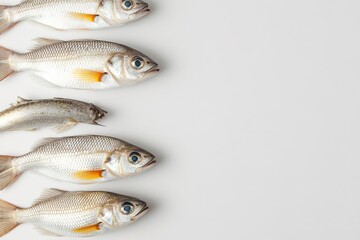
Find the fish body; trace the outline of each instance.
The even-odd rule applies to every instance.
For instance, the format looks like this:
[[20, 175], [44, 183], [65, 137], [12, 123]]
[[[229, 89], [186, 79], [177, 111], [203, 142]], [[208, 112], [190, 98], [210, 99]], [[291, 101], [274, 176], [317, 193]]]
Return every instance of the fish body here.
[[47, 81], [57, 86], [78, 89], [105, 89], [130, 85], [144, 80], [154, 75], [159, 71], [155, 62], [145, 55], [135, 50], [120, 44], [109, 42], [94, 40], [63, 41], [44, 39], [40, 39], [41, 46], [30, 52], [22, 54], [13, 52], [5, 49], [0, 49], [0, 80], [14, 72], [25, 71], [29, 71], [38, 77]]
[[4, 32], [9, 29], [17, 23], [23, 21], [32, 21], [58, 29], [62, 30], [75, 29], [92, 29], [105, 28], [120, 25], [140, 19], [149, 13], [148, 4], [140, 0], [79, 0], [75, 1], [69, 0], [28, 0], [14, 6], [3, 6], [0, 10], [0, 31]]
[[46, 139], [32, 151], [26, 154], [17, 157], [7, 156], [0, 156], [0, 189], [4, 188], [14, 181], [20, 174], [26, 171], [34, 171], [57, 180], [75, 183], [84, 184], [102, 182], [139, 173], [155, 164], [154, 156], [150, 153], [144, 150], [126, 142], [112, 137], [91, 135], [85, 136], [78, 136]]
[[92, 236], [115, 230], [121, 227], [137, 220], [147, 212], [148, 208], [145, 202], [136, 198], [108, 192], [70, 192], [54, 189], [47, 189], [38, 200], [36, 200], [32, 206], [28, 208], [19, 208], [9, 203], [0, 200], [0, 225], [0, 236], [5, 234], [18, 225], [24, 223], [29, 223], [33, 224], [44, 233], [48, 235], [78, 237]]
[[84, 123], [97, 125], [96, 120], [101, 119], [107, 112], [92, 104], [70, 99], [57, 98], [51, 99], [33, 100], [29, 100], [18, 97], [17, 103], [0, 113], [0, 131], [29, 130], [35, 130], [43, 127], [57, 125], [57, 131], [63, 131], [68, 129], [79, 123]]

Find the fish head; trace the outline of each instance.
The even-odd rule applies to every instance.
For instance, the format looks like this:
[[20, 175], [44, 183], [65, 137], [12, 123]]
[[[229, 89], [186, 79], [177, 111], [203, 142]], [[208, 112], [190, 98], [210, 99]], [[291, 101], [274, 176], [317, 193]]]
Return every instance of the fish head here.
[[142, 81], [155, 75], [159, 72], [158, 65], [156, 62], [147, 56], [135, 50], [129, 48], [123, 53], [119, 53], [114, 56], [108, 61], [107, 68], [117, 83], [122, 86], [129, 85]]
[[107, 113], [108, 112], [104, 110], [97, 106], [93, 104], [90, 104], [89, 113], [90, 118], [92, 122], [92, 124], [99, 124], [96, 121], [103, 118]]
[[113, 175], [119, 177], [123, 177], [137, 174], [146, 170], [153, 166], [156, 163], [155, 156], [147, 151], [132, 145], [129, 145], [117, 150], [116, 150], [106, 159], [105, 164], [106, 169]]
[[113, 6], [115, 10], [112, 11], [113, 13], [108, 12], [109, 16], [111, 13], [111, 21], [118, 24], [124, 24], [130, 22], [135, 21], [147, 15], [150, 11], [148, 4], [141, 0], [112, 0], [113, 2]]
[[122, 225], [131, 223], [137, 220], [146, 214], [149, 208], [145, 202], [136, 198], [126, 196], [118, 195], [118, 197], [105, 205], [101, 211], [99, 217], [101, 222], [105, 223], [109, 228], [114, 228], [118, 227]]

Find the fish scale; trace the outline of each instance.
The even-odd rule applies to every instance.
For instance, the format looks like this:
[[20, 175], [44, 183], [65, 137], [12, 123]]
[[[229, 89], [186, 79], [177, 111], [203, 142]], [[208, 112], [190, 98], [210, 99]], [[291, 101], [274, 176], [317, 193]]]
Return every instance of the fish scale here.
[[[51, 215], [55, 214], [68, 213], [77, 213], [75, 212], [97, 209], [108, 201], [112, 200], [113, 196], [110, 194], [102, 192], [69, 192], [64, 194], [61, 198], [53, 198], [43, 202], [38, 203], [31, 207], [26, 209], [19, 209], [19, 212], [17, 214], [19, 222], [39, 221], [39, 218], [44, 218], [44, 216], [49, 216], [53, 219]], [[66, 208], [63, 206], [67, 206]]]
[[[66, 87], [73, 87], [75, 83], [78, 88], [83, 88], [92, 87], [93, 83], [85, 81], [74, 81], [74, 71], [77, 69], [87, 69], [99, 72], [105, 72], [105, 63], [117, 52], [124, 52], [125, 50], [121, 45], [112, 43], [97, 41], [74, 41], [70, 42], [62, 42], [48, 46], [42, 48], [25, 54], [14, 54], [9, 60], [14, 71], [35, 70], [34, 74], [55, 84], [62, 82], [62, 85]], [[110, 85], [117, 85], [115, 81]], [[52, 72], [48, 70], [52, 68]], [[69, 53], [74, 53], [70, 55]]]
[[[77, 12], [91, 14], [96, 14], [98, 6], [100, 1], [77, 0], [77, 1], [62, 0], [58, 1], [37, 0], [34, 4], [33, 1], [27, 1], [20, 5], [8, 8], [9, 14], [11, 17], [13, 22], [16, 22], [26, 20], [30, 20], [34, 21], [60, 29], [69, 28], [79, 29], [80, 28], [100, 28], [109, 26], [109, 24], [103, 21], [98, 23], [90, 22], [83, 21], [69, 17], [71, 12]], [[46, 9], [47, 13], [45, 16], [39, 9]]]
[[[25, 61], [32, 61], [57, 60], [73, 58], [84, 56], [88, 56], [108, 54], [123, 53], [127, 52], [127, 48], [119, 44], [115, 43], [95, 40], [91, 40], [87, 41], [86, 40], [78, 41], [61, 41], [55, 44], [42, 47], [29, 53], [19, 54], [21, 58], [18, 60]], [[69, 53], [73, 53], [70, 57]]]
[[[71, 137], [65, 138], [59, 141], [55, 141], [37, 148], [33, 151], [25, 155], [16, 158], [13, 162], [15, 168], [20, 172], [32, 169], [49, 176], [62, 178], [63, 176], [68, 181], [73, 181], [72, 174], [77, 170], [95, 170], [103, 168], [103, 163], [110, 152], [121, 147], [123, 143], [117, 139], [108, 137], [98, 136], [81, 136], [79, 137]], [[68, 161], [74, 161], [77, 163], [72, 165]], [[62, 171], [58, 171], [60, 168]]]

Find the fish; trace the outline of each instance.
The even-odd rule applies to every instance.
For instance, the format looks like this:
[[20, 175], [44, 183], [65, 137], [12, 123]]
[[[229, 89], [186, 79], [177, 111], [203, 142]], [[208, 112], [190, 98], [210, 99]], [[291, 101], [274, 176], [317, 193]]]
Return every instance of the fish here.
[[113, 88], [122, 86], [126, 86], [140, 82], [153, 76], [159, 72], [157, 63], [142, 53], [129, 47], [119, 44], [110, 42], [95, 40], [79, 40], [65, 41], [41, 38], [43, 39], [37, 39], [38, 45], [35, 49], [26, 53], [17, 53], [4, 48], [0, 47], [0, 80], [4, 79], [8, 76], [15, 72], [28, 71], [32, 73], [40, 79], [48, 81], [51, 85], [60, 87], [78, 89], [91, 89], [96, 90]]
[[54, 129], [58, 132], [66, 131], [79, 123], [85, 123], [95, 125], [101, 125], [95, 121], [104, 117], [107, 112], [99, 107], [93, 104], [71, 99], [59, 98], [35, 100], [31, 100], [18, 97], [17, 102], [10, 107], [0, 113], [0, 132], [7, 131], [24, 130], [33, 131], [43, 127], [57, 125]]
[[140, 0], [78, 0], [74, 1], [70, 0], [26, 0], [17, 5], [11, 6], [0, 6], [0, 34], [9, 30], [19, 22], [26, 21], [32, 21], [60, 30], [85, 30], [107, 28], [121, 25], [138, 20], [147, 15], [150, 11], [148, 4]]
[[44, 234], [50, 236], [84, 237], [97, 235], [115, 230], [134, 222], [146, 214], [149, 208], [145, 202], [136, 198], [109, 192], [93, 191], [79, 191], [69, 192], [57, 189], [45, 189], [39, 198], [28, 208], [21, 208], [0, 199], [0, 237], [6, 234], [19, 225], [24, 223], [28, 223], [32, 224]]
[[0, 155], [0, 191], [12, 183], [25, 171], [33, 171], [42, 175], [61, 181], [80, 184], [86, 184], [103, 182], [112, 180], [123, 177], [135, 175], [144, 171], [151, 167], [156, 163], [155, 156], [147, 151], [119, 139], [107, 136], [95, 135], [81, 135], [56, 138], [48, 138], [44, 139], [29, 152], [23, 155], [19, 156]]

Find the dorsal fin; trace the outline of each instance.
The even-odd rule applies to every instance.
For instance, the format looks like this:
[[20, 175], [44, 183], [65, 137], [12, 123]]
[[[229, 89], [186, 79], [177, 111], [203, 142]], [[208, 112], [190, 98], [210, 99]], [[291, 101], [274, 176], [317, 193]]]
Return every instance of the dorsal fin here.
[[53, 188], [49, 188], [51, 189], [44, 189], [40, 196], [33, 202], [33, 205], [37, 204], [44, 201], [54, 197], [57, 196], [58, 196], [66, 192], [66, 191], [55, 189]]
[[25, 99], [19, 96], [17, 97], [17, 101], [18, 105], [20, 103], [30, 102], [32, 100]]
[[58, 138], [54, 137], [52, 138], [46, 138], [42, 139], [33, 146], [32, 150], [36, 149], [41, 146], [61, 139], [65, 137], [60, 137]]
[[31, 49], [28, 51], [33, 51], [41, 48], [45, 46], [61, 42], [63, 42], [63, 40], [54, 39], [44, 38], [37, 38], [34, 40], [36, 44], [35, 45], [35, 46]]
[[16, 100], [16, 103], [12, 104], [11, 105], [11, 106], [15, 106], [26, 103], [33, 101], [31, 100], [25, 99], [19, 96], [18, 96]]
[[54, 97], [53, 99], [58, 100], [69, 100], [67, 101], [71, 100], [74, 101], [71, 99], [58, 97]]

